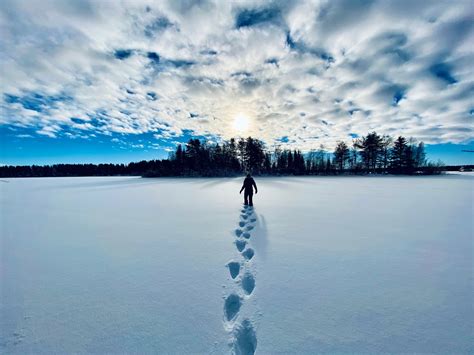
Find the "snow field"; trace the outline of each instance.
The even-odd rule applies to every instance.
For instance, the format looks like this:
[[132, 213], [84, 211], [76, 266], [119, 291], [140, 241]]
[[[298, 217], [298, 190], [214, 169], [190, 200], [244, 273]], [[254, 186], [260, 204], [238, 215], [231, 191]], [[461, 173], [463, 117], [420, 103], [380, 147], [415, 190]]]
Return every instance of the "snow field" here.
[[256, 178], [260, 193], [254, 197], [254, 210], [241, 208], [241, 179], [190, 179], [88, 178], [12, 179], [0, 185], [0, 354], [70, 353], [261, 354], [367, 353], [472, 353], [473, 228], [473, 176], [448, 175], [436, 177], [322, 177]]

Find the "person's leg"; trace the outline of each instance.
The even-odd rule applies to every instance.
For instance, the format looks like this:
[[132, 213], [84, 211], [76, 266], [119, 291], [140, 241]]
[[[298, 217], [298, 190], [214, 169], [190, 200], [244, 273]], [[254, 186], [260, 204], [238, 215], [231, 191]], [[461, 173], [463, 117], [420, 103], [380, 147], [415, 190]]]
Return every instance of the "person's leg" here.
[[244, 205], [246, 205], [247, 207], [248, 203], [248, 195], [245, 191], [244, 194]]
[[249, 194], [249, 205], [252, 206], [253, 206], [253, 194]]

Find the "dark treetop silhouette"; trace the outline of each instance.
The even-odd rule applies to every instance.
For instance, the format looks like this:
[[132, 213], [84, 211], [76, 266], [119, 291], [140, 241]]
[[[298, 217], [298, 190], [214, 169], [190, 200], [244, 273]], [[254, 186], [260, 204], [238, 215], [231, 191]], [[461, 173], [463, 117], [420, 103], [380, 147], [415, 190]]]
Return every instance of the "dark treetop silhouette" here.
[[241, 189], [239, 193], [242, 193], [243, 189], [244, 191], [244, 204], [246, 205], [253, 206], [253, 188], [255, 188], [256, 195], [258, 191], [257, 186], [254, 180], [251, 176], [250, 174], [247, 174], [246, 178], [245, 178]]

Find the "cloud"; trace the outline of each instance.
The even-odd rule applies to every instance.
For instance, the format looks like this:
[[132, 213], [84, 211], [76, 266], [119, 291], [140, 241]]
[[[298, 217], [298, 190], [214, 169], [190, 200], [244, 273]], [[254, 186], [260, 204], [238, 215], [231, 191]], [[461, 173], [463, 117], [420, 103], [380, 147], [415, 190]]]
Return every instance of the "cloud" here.
[[234, 117], [240, 114], [248, 116], [252, 124], [245, 134], [263, 139], [268, 145], [285, 144], [305, 150], [324, 144], [329, 147], [337, 140], [347, 140], [375, 129], [380, 133], [409, 135], [428, 143], [465, 142], [472, 139], [472, 116], [474, 91], [473, 14], [469, 1], [448, 2], [410, 1], [242, 1], [238, 2], [191, 0], [160, 2], [143, 1], [107, 2], [77, 1], [66, 2], [50, 0], [38, 2], [4, 0], [0, 12], [2, 85], [0, 89], [0, 125], [32, 128], [39, 135], [54, 137], [69, 134], [84, 137], [118, 134], [128, 135], [155, 134], [157, 141], [184, 136], [188, 131], [198, 136], [227, 138], [241, 134], [233, 128]]

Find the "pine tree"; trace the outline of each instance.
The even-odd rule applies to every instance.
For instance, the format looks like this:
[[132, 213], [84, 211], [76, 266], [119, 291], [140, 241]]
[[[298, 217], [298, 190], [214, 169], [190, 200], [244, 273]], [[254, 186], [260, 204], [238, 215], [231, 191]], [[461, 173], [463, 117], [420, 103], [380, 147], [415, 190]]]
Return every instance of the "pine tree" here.
[[384, 169], [385, 170], [388, 168], [390, 159], [390, 148], [393, 142], [393, 138], [387, 135], [382, 136], [381, 145], [381, 150], [380, 155], [381, 153], [380, 163], [380, 167]]
[[288, 151], [287, 155], [288, 155], [287, 167], [288, 173], [293, 174], [294, 174], [294, 167], [293, 160], [293, 156], [291, 151]]
[[365, 137], [360, 138], [355, 141], [355, 146], [360, 149], [360, 153], [365, 168], [369, 170], [375, 171], [379, 161], [382, 148], [382, 138], [376, 132], [372, 132]]
[[413, 173], [413, 172], [415, 165], [415, 153], [414, 149], [412, 145], [408, 145], [405, 150], [404, 155], [404, 173], [408, 173], [409, 174]]
[[345, 167], [346, 163], [349, 158], [349, 150], [345, 142], [341, 141], [339, 141], [336, 146], [334, 153], [334, 160], [336, 165], [338, 169], [342, 171]]
[[390, 156], [390, 165], [394, 170], [395, 173], [401, 173], [404, 168], [405, 168], [406, 164], [406, 153], [407, 145], [406, 140], [403, 136], [399, 136], [395, 141], [392, 148]]

